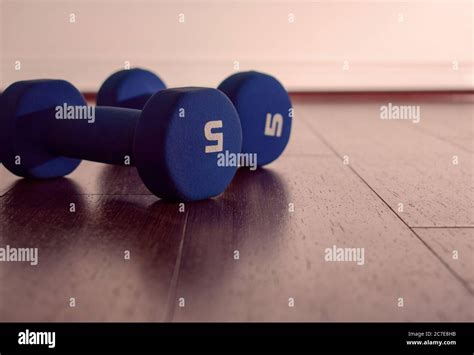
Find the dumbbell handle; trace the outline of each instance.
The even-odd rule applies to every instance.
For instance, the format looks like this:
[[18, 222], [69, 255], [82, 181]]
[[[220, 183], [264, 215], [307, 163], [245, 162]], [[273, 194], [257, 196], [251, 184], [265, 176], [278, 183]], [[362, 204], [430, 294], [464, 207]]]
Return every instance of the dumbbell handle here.
[[107, 107], [95, 107], [94, 121], [85, 119], [58, 119], [49, 115], [46, 127], [46, 141], [47, 147], [51, 152], [62, 156], [99, 162], [118, 165], [125, 165], [128, 156], [131, 163], [128, 165], [133, 165], [132, 148], [136, 126], [142, 110]]

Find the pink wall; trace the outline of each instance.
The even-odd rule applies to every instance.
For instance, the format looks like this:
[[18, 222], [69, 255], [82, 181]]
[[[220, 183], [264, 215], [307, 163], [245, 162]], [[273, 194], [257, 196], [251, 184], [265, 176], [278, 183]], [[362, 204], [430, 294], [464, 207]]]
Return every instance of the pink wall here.
[[[84, 90], [95, 91], [105, 77], [129, 61], [131, 65], [149, 68], [160, 74], [169, 86], [202, 85], [215, 86], [227, 75], [233, 72], [238, 61], [240, 70], [256, 69], [276, 74], [291, 90], [473, 89], [473, 1], [442, 1], [230, 1], [150, 1], [146, 0], [130, 1], [96, 0], [70, 1], [36, 0], [1, 0], [1, 88], [19, 79], [46, 77], [60, 77], [71, 81]], [[70, 22], [71, 14], [75, 15], [75, 22]], [[180, 22], [180, 14], [184, 14], [184, 22]], [[21, 70], [14, 67], [21, 61]]]

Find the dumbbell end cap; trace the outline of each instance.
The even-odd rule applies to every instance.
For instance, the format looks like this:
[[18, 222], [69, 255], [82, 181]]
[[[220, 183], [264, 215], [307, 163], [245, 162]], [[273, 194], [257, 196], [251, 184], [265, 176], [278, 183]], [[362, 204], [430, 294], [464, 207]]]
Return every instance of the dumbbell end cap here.
[[42, 139], [47, 132], [44, 120], [50, 114], [54, 115], [55, 107], [65, 105], [86, 105], [84, 98], [76, 88], [66, 81], [60, 80], [31, 80], [29, 81], [19, 81], [12, 84], [5, 90], [0, 98], [0, 157], [4, 166], [14, 174], [22, 177], [44, 179], [64, 176], [69, 174], [80, 164], [80, 160], [55, 155], [48, 151]]
[[155, 74], [147, 70], [139, 68], [132, 68], [134, 69], [121, 70], [113, 74], [106, 79], [100, 88], [97, 95], [97, 106], [107, 106], [127, 108], [137, 109], [141, 110], [152, 95], [166, 88], [165, 83]]
[[254, 71], [235, 73], [230, 76], [219, 85], [218, 89], [224, 92], [234, 104], [239, 115], [242, 128], [243, 139], [242, 152], [256, 155], [257, 161], [259, 166], [267, 165], [279, 157], [286, 147], [290, 137], [293, 112], [291, 101], [287, 92], [283, 86], [277, 79], [270, 75]]
[[159, 197], [174, 200], [192, 201], [210, 198], [221, 194], [230, 183], [238, 167], [221, 159], [223, 154], [237, 154], [241, 152], [242, 137], [238, 114], [229, 99], [219, 90], [208, 88], [178, 88], [161, 91], [152, 96], [145, 106], [136, 128], [134, 142], [134, 160], [140, 175], [146, 186]]

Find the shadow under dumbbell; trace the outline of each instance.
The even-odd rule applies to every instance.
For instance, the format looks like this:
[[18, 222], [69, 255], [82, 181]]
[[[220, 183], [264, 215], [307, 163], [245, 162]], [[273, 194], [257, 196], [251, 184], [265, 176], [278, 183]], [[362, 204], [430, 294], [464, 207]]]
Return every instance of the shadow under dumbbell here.
[[72, 196], [81, 195], [83, 192], [79, 185], [71, 179], [67, 178], [61, 178], [40, 180], [20, 178], [15, 181], [11, 188], [4, 197], [5, 201], [5, 208], [14, 209], [22, 206], [26, 207], [43, 203], [48, 202], [48, 204], [57, 203], [62, 200], [66, 200]]
[[[98, 176], [98, 184], [100, 192], [104, 194], [123, 195], [147, 195], [154, 196], [146, 187], [143, 183], [135, 167], [128, 166], [104, 165]], [[154, 198], [158, 200], [158, 197]]]
[[1, 235], [4, 242], [24, 246], [33, 245], [40, 248], [44, 244], [55, 243], [55, 248], [61, 249], [61, 240], [72, 238], [75, 233], [90, 217], [89, 209], [87, 205], [87, 199], [81, 196], [81, 189], [73, 180], [66, 178], [58, 178], [58, 179], [38, 180], [23, 179], [17, 180], [12, 188], [3, 198], [3, 202], [0, 206]]

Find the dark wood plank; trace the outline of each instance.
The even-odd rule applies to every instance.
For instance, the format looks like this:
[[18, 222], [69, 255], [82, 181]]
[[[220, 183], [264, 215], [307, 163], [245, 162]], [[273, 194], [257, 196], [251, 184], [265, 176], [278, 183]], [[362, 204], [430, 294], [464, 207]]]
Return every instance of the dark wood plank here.
[[[254, 172], [240, 171], [227, 192], [215, 199], [185, 205], [185, 212], [178, 211], [178, 205], [159, 201], [142, 184], [135, 169], [85, 162], [69, 177], [50, 181], [29, 181], [6, 174], [9, 183], [0, 174], [0, 194], [4, 185], [6, 194], [0, 199], [0, 246], [39, 247], [39, 264], [0, 263], [0, 319], [6, 321], [185, 321], [240, 320], [349, 321], [353, 320], [474, 321], [472, 277], [468, 258], [452, 265], [443, 253], [454, 247], [469, 253], [472, 248], [470, 242], [459, 243], [443, 232], [429, 233], [417, 228], [414, 233], [385, 203], [392, 207], [400, 200], [407, 201], [402, 218], [412, 225], [455, 225], [472, 222], [472, 171], [466, 163], [473, 157], [461, 141], [470, 137], [466, 126], [467, 108], [462, 109], [463, 127], [455, 125], [459, 101], [444, 100], [441, 108], [429, 105], [426, 110], [429, 126], [380, 125], [372, 121], [374, 112], [387, 97], [360, 96], [354, 103], [353, 96], [293, 97], [296, 111], [291, 142], [283, 156], [267, 168]], [[365, 248], [365, 263], [362, 267], [350, 262], [324, 262], [324, 250], [333, 246]], [[456, 151], [462, 163], [453, 171], [442, 165]], [[343, 165], [337, 153], [350, 155], [350, 166]], [[444, 116], [452, 117], [454, 123], [443, 132]], [[69, 297], [76, 297], [77, 307], [69, 308]], [[77, 203], [77, 212], [71, 213], [68, 209], [71, 202]], [[131, 261], [124, 260], [124, 250], [131, 250]], [[404, 297], [404, 308], [397, 307], [398, 297]], [[295, 307], [288, 307], [289, 297], [295, 298]], [[179, 297], [185, 298], [185, 307], [179, 307]], [[233, 259], [236, 249], [240, 254], [240, 260]], [[290, 203], [294, 204], [294, 212], [289, 211]]]
[[74, 172], [67, 177], [74, 181], [78, 186], [79, 193], [84, 194], [128, 195], [148, 195], [152, 196], [152, 194], [145, 186], [142, 182], [135, 167], [125, 166], [115, 166], [87, 161], [82, 161], [78, 168]]
[[[471, 154], [463, 148], [425, 132], [414, 123], [406, 120], [380, 120], [380, 105], [386, 105], [387, 101], [369, 102], [349, 102], [318, 102], [303, 108], [302, 118], [334, 149], [338, 156], [348, 156], [350, 165], [410, 226], [474, 226], [474, 218], [472, 200], [474, 193], [474, 162]], [[449, 121], [443, 124], [462, 128], [451, 128], [447, 131], [460, 132], [467, 124], [467, 117], [458, 117], [458, 104], [447, 103], [443, 105], [429, 102], [411, 102], [420, 105], [422, 114], [420, 127], [430, 127], [431, 122], [438, 122], [449, 117]], [[459, 164], [453, 165], [453, 156], [457, 156]], [[399, 212], [399, 203], [403, 203], [403, 212]]]
[[442, 259], [450, 267], [454, 270], [468, 283], [472, 290], [474, 290], [474, 228], [416, 228], [415, 231]]
[[[69, 175], [65, 177], [74, 186], [76, 194], [84, 194], [95, 195], [99, 194], [110, 195], [147, 195], [152, 196], [152, 194], [142, 182], [135, 167], [125, 166], [115, 166], [87, 161], [82, 161], [78, 168]], [[0, 167], [0, 177], [2, 178], [0, 188], [0, 192], [3, 191], [3, 195], [20, 183], [24, 187], [24, 179], [17, 177], [9, 172], [4, 168]], [[43, 181], [39, 180], [35, 181], [30, 181], [31, 187], [36, 186], [42, 186]]]
[[292, 121], [292, 126], [291, 137], [285, 150], [282, 156], [332, 156], [334, 153], [311, 131], [311, 127], [298, 115], [302, 105], [298, 100], [295, 109], [295, 115]]
[[[190, 206], [175, 298], [176, 304], [172, 320], [179, 321], [412, 321], [474, 320], [473, 296], [469, 291], [383, 202], [351, 170], [335, 157], [288, 157], [281, 159], [270, 167], [256, 172], [241, 171], [233, 182], [229, 191], [219, 200], [203, 202]], [[325, 249], [333, 247], [365, 248], [365, 265], [359, 266], [352, 262], [325, 262]], [[398, 297], [404, 298], [404, 308], [397, 307]], [[289, 298], [295, 298], [295, 307], [288, 307]], [[234, 260], [234, 250], [240, 251], [240, 260]], [[294, 203], [294, 212], [289, 212], [289, 203]], [[185, 306], [181, 307], [180, 298], [184, 298]]]
[[474, 152], [474, 104], [469, 102], [467, 103], [446, 104], [440, 103], [432, 103], [428, 105], [423, 105], [423, 115], [424, 119], [415, 127], [431, 135], [449, 143], [466, 151], [472, 153]]
[[[177, 205], [163, 203], [153, 196], [116, 196], [76, 195], [82, 186], [69, 178], [45, 182], [31, 182], [23, 180], [3, 198], [0, 208], [0, 246], [39, 248], [39, 261], [37, 266], [16, 262], [1, 262], [0, 278], [0, 319], [8, 321], [162, 321], [165, 317], [171, 282], [182, 237], [186, 214], [178, 211]], [[76, 308], [69, 307], [70, 296], [76, 298]], [[70, 213], [70, 203], [76, 203], [76, 213]], [[130, 260], [125, 260], [125, 250], [130, 250]]]

